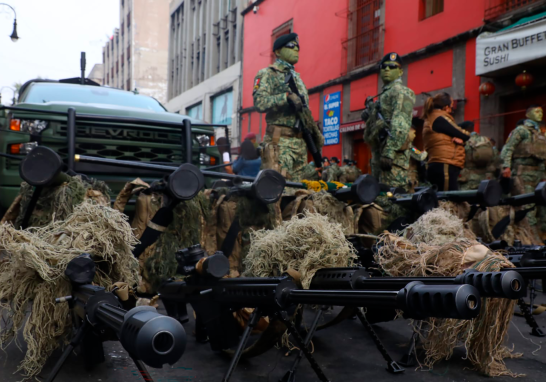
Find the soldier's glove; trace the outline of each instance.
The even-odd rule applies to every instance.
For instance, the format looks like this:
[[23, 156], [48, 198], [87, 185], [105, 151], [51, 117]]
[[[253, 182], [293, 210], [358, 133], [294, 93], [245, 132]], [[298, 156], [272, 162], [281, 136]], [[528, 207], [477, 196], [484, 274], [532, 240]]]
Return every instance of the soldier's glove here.
[[382, 171], [388, 171], [392, 170], [393, 162], [394, 161], [390, 158], [386, 157], [381, 157], [380, 160], [380, 167]]
[[287, 100], [289, 104], [295, 112], [299, 112], [302, 110], [303, 106], [301, 99], [299, 96], [293, 93], [289, 93], [287, 96]]
[[368, 120], [370, 116], [369, 111], [368, 109], [364, 109], [361, 114], [361, 118], [364, 122], [368, 122], [366, 121]]
[[506, 178], [510, 178], [511, 176], [511, 170], [508, 166], [507, 168], [504, 168], [502, 172], [502, 177]]

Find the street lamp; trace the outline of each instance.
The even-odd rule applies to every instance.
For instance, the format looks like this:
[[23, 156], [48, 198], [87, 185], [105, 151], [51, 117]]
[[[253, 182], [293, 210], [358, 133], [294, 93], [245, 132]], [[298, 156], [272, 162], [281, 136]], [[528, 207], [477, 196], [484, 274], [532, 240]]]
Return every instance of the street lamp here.
[[14, 8], [8, 4], [4, 3], [0, 3], [0, 5], [4, 5], [9, 7], [14, 13], [14, 17], [13, 30], [11, 35], [10, 36], [10, 37], [13, 42], [17, 42], [19, 38], [17, 32], [17, 24], [16, 13]]
[[15, 95], [16, 95], [17, 90], [14, 88], [10, 86], [4, 86], [0, 88], [0, 104], [1, 106], [1, 102], [2, 92], [4, 88], [12, 89], [11, 90], [13, 91], [12, 106], [15, 105], [16, 99]]

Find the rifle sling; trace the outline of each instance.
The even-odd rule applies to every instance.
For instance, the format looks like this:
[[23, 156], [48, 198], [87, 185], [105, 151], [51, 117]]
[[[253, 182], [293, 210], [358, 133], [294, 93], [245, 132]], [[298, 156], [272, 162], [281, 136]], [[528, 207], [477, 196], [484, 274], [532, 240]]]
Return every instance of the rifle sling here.
[[33, 213], [41, 194], [43, 187], [41, 186], [37, 186], [33, 192], [31, 199], [28, 204], [25, 213], [23, 220], [21, 224], [21, 228], [24, 229], [28, 228], [29, 220]]
[[233, 249], [239, 233], [241, 231], [241, 227], [239, 222], [239, 218], [236, 213], [224, 240], [222, 244], [221, 250], [228, 259], [232, 253]]
[[[509, 225], [510, 225], [511, 221], [510, 214], [501, 219], [495, 226], [492, 231], [492, 234], [495, 239], [498, 239], [506, 230]], [[536, 207], [534, 206], [527, 209], [522, 210], [515, 212], [514, 222], [517, 223], [521, 221], [526, 216], [528, 212], [532, 211]]]

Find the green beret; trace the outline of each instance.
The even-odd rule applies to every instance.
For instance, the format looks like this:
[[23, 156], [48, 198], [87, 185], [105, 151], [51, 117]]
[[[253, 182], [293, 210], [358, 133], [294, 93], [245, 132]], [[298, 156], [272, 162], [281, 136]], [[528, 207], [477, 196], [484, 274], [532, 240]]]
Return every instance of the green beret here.
[[379, 65], [380, 66], [385, 62], [395, 62], [399, 64], [401, 66], [403, 65], [401, 57], [396, 53], [394, 52], [392, 52], [385, 55], [380, 62]]
[[287, 43], [298, 40], [298, 35], [295, 33], [289, 33], [291, 34], [283, 35], [276, 39], [273, 45], [273, 51], [280, 49], [286, 45]]

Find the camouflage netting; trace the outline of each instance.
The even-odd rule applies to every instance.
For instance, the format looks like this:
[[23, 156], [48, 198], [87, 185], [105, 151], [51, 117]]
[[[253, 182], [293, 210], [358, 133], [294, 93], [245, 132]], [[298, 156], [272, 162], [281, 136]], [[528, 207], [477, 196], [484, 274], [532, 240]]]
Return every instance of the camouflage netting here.
[[[42, 227], [48, 224], [52, 221], [54, 216], [57, 221], [65, 219], [73, 212], [74, 207], [88, 199], [93, 200], [102, 205], [110, 206], [110, 191], [107, 185], [103, 182], [95, 179], [87, 178], [84, 179], [80, 176], [72, 176], [70, 180], [57, 187], [44, 187], [29, 221], [28, 227]], [[33, 194], [35, 188], [22, 181], [19, 195], [10, 209], [10, 214], [1, 222], [13, 222], [15, 227], [20, 227]]]
[[[11, 224], [0, 224], [0, 302], [2, 324], [0, 332], [0, 345], [4, 348], [17, 339], [17, 333], [22, 327], [23, 336], [27, 346], [25, 357], [18, 369], [28, 378], [36, 377], [53, 351], [70, 335], [72, 327], [68, 304], [55, 304], [55, 298], [71, 294], [71, 285], [64, 275], [68, 262], [83, 253], [91, 253], [97, 264], [97, 273], [93, 283], [111, 289], [114, 282], [123, 282], [133, 287], [138, 281], [138, 263], [132, 255], [133, 247], [137, 242], [125, 215], [113, 209], [90, 202], [84, 202], [74, 207], [74, 212], [61, 221], [56, 219], [44, 227], [17, 231]], [[24, 320], [30, 303], [32, 307], [28, 319]]]
[[[527, 217], [516, 223], [514, 219], [515, 212], [523, 208], [519, 207], [515, 208], [510, 206], [494, 206], [483, 210], [479, 210], [474, 217], [469, 223], [465, 223], [465, 228], [472, 231], [486, 243], [492, 242], [496, 240], [505, 240], [509, 245], [513, 245], [514, 240], [520, 240], [523, 245], [541, 245], [543, 244], [536, 230], [530, 226]], [[465, 221], [471, 209], [469, 203], [461, 203], [447, 202], [441, 201], [440, 207], [452, 213]], [[499, 237], [495, 238], [492, 232], [494, 228], [501, 220], [507, 216], [511, 217], [510, 223], [507, 227], [505, 232]]]
[[[482, 271], [497, 271], [505, 267], [514, 267], [502, 255], [490, 251], [484, 246], [478, 243], [472, 233], [464, 228], [462, 221], [446, 210], [437, 208], [420, 217], [415, 223], [409, 226], [399, 235], [388, 233], [381, 235], [378, 243], [380, 247], [376, 260], [387, 274], [394, 276], [456, 276], [469, 267]], [[430, 368], [437, 362], [443, 359], [448, 359], [452, 356], [454, 348], [464, 343], [468, 358], [478, 371], [489, 376], [516, 375], [507, 369], [503, 359], [516, 356], [503, 343], [505, 339], [516, 302], [510, 299], [483, 299], [482, 309], [479, 316], [472, 320], [439, 319], [433, 318], [426, 320], [429, 327], [423, 339], [424, 348], [426, 353], [423, 365]]]
[[290, 270], [296, 270], [301, 276], [301, 284], [307, 289], [316, 271], [323, 268], [344, 267], [352, 266], [356, 258], [355, 250], [345, 238], [341, 224], [332, 222], [325, 216], [305, 210], [303, 216], [295, 216], [291, 220], [282, 222], [279, 226], [272, 230], [262, 230], [250, 232], [251, 242], [248, 254], [244, 260], [245, 272], [244, 277], [269, 277], [278, 276]]
[[[209, 217], [209, 201], [201, 191], [194, 199], [181, 202], [175, 207], [173, 220], [156, 242], [145, 249], [139, 259], [142, 278], [142, 282], [137, 290], [141, 293], [154, 294], [158, 286], [165, 280], [174, 276], [178, 265], [174, 254], [179, 250], [197, 244], [204, 245], [203, 228], [205, 222]], [[162, 205], [162, 196], [158, 194], [149, 194], [141, 193], [137, 200], [137, 207], [133, 224], [137, 238], [141, 236], [148, 222]]]

